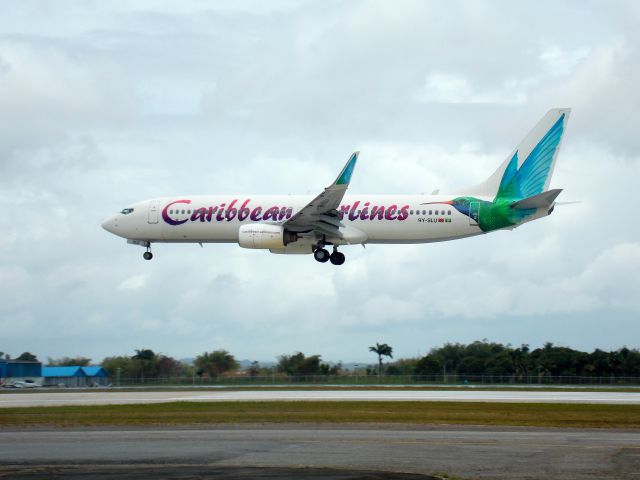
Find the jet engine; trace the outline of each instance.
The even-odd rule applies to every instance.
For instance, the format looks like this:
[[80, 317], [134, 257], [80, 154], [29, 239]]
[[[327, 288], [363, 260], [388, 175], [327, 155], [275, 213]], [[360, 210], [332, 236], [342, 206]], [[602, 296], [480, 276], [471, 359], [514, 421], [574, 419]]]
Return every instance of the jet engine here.
[[282, 249], [289, 244], [298, 240], [298, 235], [285, 229], [282, 225], [261, 224], [257, 223], [255, 224], [249, 224], [241, 226], [239, 230], [238, 241], [239, 245], [244, 248], [257, 249]]

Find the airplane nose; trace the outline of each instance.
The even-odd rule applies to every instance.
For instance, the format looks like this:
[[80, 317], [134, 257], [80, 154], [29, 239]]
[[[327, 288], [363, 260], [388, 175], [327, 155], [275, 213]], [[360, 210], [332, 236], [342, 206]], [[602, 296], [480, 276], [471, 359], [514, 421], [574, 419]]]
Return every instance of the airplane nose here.
[[102, 222], [101, 227], [102, 225], [102, 228], [111, 233], [116, 233], [114, 232], [116, 225], [116, 220], [115, 216], [112, 216]]

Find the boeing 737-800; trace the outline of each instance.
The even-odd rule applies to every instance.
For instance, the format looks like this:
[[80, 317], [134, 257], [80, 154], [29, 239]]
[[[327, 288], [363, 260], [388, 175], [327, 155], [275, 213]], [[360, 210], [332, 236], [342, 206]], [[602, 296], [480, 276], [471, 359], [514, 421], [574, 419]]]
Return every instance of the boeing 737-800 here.
[[[502, 229], [512, 229], [525, 223], [551, 214], [561, 189], [548, 189], [562, 138], [570, 113], [570, 109], [551, 109], [490, 177], [478, 185], [446, 195], [346, 195], [358, 157], [358, 151], [352, 155], [334, 182], [317, 196], [291, 195], [213, 195], [165, 197], [147, 200], [131, 205], [102, 223], [104, 229], [146, 249], [143, 256], [147, 260], [152, 259], [151, 246], [155, 242], [176, 243], [237, 243], [244, 248], [261, 249], [280, 254], [313, 254], [316, 261], [342, 265], [346, 257], [337, 249], [345, 245], [426, 243], [459, 239]], [[326, 246], [332, 246], [332, 254], [327, 251]]]

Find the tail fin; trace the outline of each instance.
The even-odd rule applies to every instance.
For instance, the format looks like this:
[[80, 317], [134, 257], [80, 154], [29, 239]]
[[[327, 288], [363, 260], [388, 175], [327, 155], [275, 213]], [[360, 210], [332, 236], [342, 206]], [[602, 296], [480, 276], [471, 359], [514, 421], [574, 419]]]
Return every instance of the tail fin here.
[[548, 111], [545, 115], [492, 175], [485, 182], [459, 192], [467, 195], [471, 195], [519, 200], [540, 194], [548, 189], [562, 138], [571, 110], [566, 108], [556, 108]]

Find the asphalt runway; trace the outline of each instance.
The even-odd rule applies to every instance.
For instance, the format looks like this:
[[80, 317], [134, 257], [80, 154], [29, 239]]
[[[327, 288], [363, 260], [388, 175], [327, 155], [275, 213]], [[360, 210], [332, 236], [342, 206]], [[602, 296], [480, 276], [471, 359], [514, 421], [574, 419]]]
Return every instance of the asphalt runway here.
[[54, 392], [33, 391], [17, 393], [0, 393], [0, 407], [48, 406], [61, 405], [85, 405], [163, 403], [177, 401], [207, 402], [214, 401], [361, 401], [446, 401], [534, 403], [640, 404], [640, 392], [582, 391], [481, 391], [469, 389], [463, 389], [447, 391], [439, 390], [389, 390], [253, 390], [179, 391], [138, 391]]
[[565, 480], [640, 479], [640, 432], [614, 430], [471, 427], [325, 427], [292, 425], [275, 426], [193, 429], [95, 429], [50, 431], [0, 430], [0, 478], [24, 479], [47, 478], [87, 478], [108, 479], [177, 478], [185, 479], [292, 478], [343, 479], [422, 478], [398, 473], [432, 475], [438, 473], [468, 479], [561, 479]]

